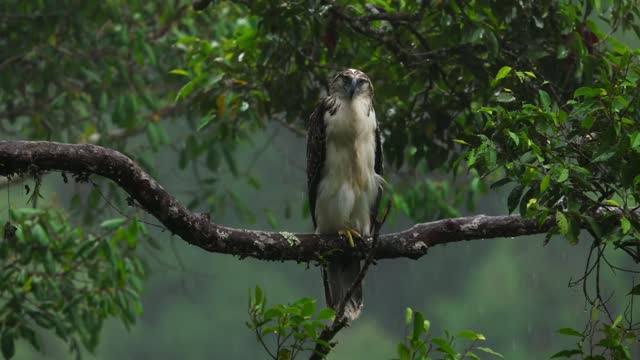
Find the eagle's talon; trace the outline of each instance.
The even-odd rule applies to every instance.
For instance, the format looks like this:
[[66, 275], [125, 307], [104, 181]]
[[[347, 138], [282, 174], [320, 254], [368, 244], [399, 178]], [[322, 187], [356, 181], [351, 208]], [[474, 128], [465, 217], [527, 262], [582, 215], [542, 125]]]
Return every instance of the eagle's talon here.
[[354, 236], [361, 239], [362, 237], [360, 233], [353, 229], [346, 229], [338, 231], [338, 233], [341, 237], [345, 237], [351, 248], [355, 248], [355, 244], [353, 240]]

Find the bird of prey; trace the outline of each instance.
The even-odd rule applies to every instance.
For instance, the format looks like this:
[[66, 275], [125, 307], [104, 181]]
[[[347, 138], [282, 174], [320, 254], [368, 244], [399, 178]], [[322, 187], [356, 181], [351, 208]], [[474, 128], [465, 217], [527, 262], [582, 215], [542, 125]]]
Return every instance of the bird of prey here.
[[[382, 178], [383, 169], [382, 148], [380, 133], [373, 105], [373, 87], [367, 75], [361, 71], [354, 69], [347, 69], [337, 74], [330, 83], [329, 95], [320, 102], [310, 116], [307, 140], [307, 178], [310, 209], [316, 234], [339, 234], [347, 239], [353, 248], [353, 238], [370, 235], [377, 205], [384, 180]], [[360, 260], [351, 258], [330, 260], [322, 270], [327, 306], [335, 309], [351, 287], [360, 270]], [[350, 322], [359, 315], [363, 302], [362, 289], [360, 285], [353, 293], [352, 297], [346, 301], [345, 316]]]

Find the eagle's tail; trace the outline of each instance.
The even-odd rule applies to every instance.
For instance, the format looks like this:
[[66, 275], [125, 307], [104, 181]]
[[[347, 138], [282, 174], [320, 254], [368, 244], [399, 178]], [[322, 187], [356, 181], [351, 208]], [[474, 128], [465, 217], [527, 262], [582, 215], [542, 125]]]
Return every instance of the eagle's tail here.
[[[348, 259], [340, 260], [333, 260], [327, 265], [323, 267], [323, 276], [325, 295], [327, 306], [337, 311], [340, 301], [344, 298], [359, 274], [360, 268], [360, 260], [356, 259]], [[362, 285], [359, 284], [354, 290], [352, 295], [347, 301], [345, 305], [345, 316], [350, 323], [359, 316], [363, 303]]]

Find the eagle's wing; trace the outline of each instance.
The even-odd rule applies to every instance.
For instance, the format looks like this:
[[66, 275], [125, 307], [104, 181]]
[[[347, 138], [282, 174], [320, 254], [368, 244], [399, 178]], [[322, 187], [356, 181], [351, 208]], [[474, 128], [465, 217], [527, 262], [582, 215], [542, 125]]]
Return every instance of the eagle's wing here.
[[381, 134], [379, 126], [376, 127], [375, 136], [376, 147], [375, 150], [375, 160], [374, 167], [375, 173], [381, 176], [383, 176], [384, 165], [383, 164], [383, 155], [381, 139]]
[[315, 209], [318, 190], [318, 186], [323, 175], [323, 169], [326, 156], [326, 137], [324, 117], [326, 112], [333, 114], [337, 111], [337, 103], [335, 98], [331, 97], [327, 97], [317, 105], [310, 117], [307, 136], [307, 178], [309, 205], [314, 227], [316, 227]]
[[[383, 176], [384, 166], [382, 146], [381, 138], [381, 134], [379, 126], [377, 126], [375, 132], [375, 143], [376, 141], [375, 154], [374, 169], [375, 173], [381, 177]], [[381, 181], [375, 201], [370, 209], [371, 228], [370, 231], [373, 232], [375, 227], [377, 212], [380, 204], [384, 182]]]

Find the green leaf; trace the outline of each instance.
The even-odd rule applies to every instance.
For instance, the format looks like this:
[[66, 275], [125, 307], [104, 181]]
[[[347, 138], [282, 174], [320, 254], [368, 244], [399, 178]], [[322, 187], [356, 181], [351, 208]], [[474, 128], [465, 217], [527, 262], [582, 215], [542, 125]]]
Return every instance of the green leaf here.
[[631, 227], [631, 223], [630, 222], [626, 217], [622, 217], [621, 220], [621, 229], [623, 234], [627, 234], [629, 231]]
[[258, 286], [256, 286], [255, 289], [255, 293], [254, 298], [257, 306], [258, 305], [262, 305], [264, 304], [266, 299], [264, 297], [262, 289]]
[[157, 64], [157, 60], [154, 52], [152, 47], [151, 47], [149, 43], [145, 42], [144, 45], [144, 49], [147, 55], [147, 57], [152, 65], [156, 65]]
[[580, 337], [583, 337], [583, 334], [580, 332], [574, 329], [570, 328], [563, 328], [556, 330], [556, 333], [564, 335]]
[[476, 111], [479, 113], [486, 113], [490, 115], [492, 115], [496, 110], [497, 109], [493, 107], [489, 107], [481, 106], [483, 107], [479, 107]]
[[549, 185], [550, 181], [550, 177], [549, 175], [545, 175], [545, 177], [541, 180], [540, 185], [540, 193], [544, 193], [547, 189]]
[[477, 159], [475, 150], [471, 150], [468, 152], [467, 159], [467, 167], [471, 168], [475, 163]]
[[45, 254], [44, 265], [45, 268], [48, 273], [54, 273], [56, 269], [56, 264], [54, 260], [52, 251], [49, 249], [47, 249]]
[[488, 169], [493, 169], [496, 167], [497, 155], [496, 151], [493, 147], [489, 147], [485, 153], [485, 155], [486, 165]]
[[453, 141], [457, 143], [459, 143], [465, 145], [470, 145], [469, 143], [461, 139], [454, 139]]
[[169, 72], [171, 74], [172, 74], [184, 76], [189, 77], [189, 73], [187, 71], [180, 69], [174, 69]]
[[272, 308], [271, 308], [264, 312], [264, 319], [266, 320], [270, 320], [275, 318], [279, 318], [283, 316], [283, 313], [281, 309], [276, 307]]
[[10, 215], [13, 221], [14, 220], [18, 220], [22, 218], [23, 217], [28, 217], [42, 215], [46, 212], [43, 209], [27, 207], [28, 208], [20, 208], [16, 209], [12, 208], [10, 210]]
[[317, 316], [317, 319], [320, 320], [333, 320], [335, 316], [335, 312], [333, 309], [329, 308], [324, 308], [320, 310]]
[[316, 309], [315, 302], [313, 301], [308, 301], [303, 304], [300, 315], [305, 318], [309, 318], [310, 317], [314, 314]]
[[620, 322], [622, 321], [622, 314], [619, 314], [611, 325], [611, 328], [613, 328], [617, 327]]
[[31, 229], [31, 233], [35, 240], [41, 245], [46, 246], [49, 244], [50, 240], [45, 229], [39, 224], [37, 224]]
[[21, 335], [33, 346], [36, 350], [41, 351], [41, 346], [35, 331], [33, 329], [26, 327], [22, 327], [20, 331], [21, 331]]
[[543, 90], [539, 90], [539, 95], [542, 107], [543, 107], [546, 112], [550, 111], [551, 100], [550, 96], [547, 92]]
[[526, 216], [527, 212], [527, 209], [533, 204], [537, 202], [538, 201], [534, 197], [538, 190], [533, 187], [531, 187], [522, 197], [520, 200], [519, 207], [519, 211], [521, 216]]
[[581, 122], [581, 127], [588, 130], [591, 128], [595, 120], [595, 118], [589, 114], [586, 114]]
[[113, 230], [119, 228], [128, 220], [125, 218], [119, 217], [121, 218], [116, 218], [110, 219], [103, 221], [99, 226], [108, 230]]
[[630, 147], [633, 149], [640, 149], [640, 131], [635, 131], [631, 136], [630, 143]]
[[586, 97], [584, 98], [589, 98], [597, 96], [603, 96], [607, 94], [606, 90], [601, 88], [583, 87], [579, 87], [581, 88], [576, 89], [574, 93], [574, 98], [581, 96]]
[[612, 158], [616, 153], [616, 151], [614, 150], [608, 150], [610, 151], [606, 151], [597, 156], [593, 161], [594, 162], [603, 162], [608, 160]]
[[11, 332], [7, 331], [5, 331], [2, 335], [1, 343], [1, 347], [2, 353], [5, 359], [10, 359], [14, 356], [15, 352], [14, 336], [13, 336]]
[[437, 350], [443, 353], [450, 355], [455, 358], [457, 355], [457, 353], [445, 339], [439, 338], [434, 338], [431, 342], [438, 346]]
[[411, 358], [411, 353], [409, 349], [405, 344], [401, 343], [399, 343], [397, 347], [397, 352], [400, 359], [401, 360], [410, 360]]
[[514, 133], [508, 130], [507, 131], [507, 132], [511, 139], [512, 139], [516, 146], [519, 146], [520, 140], [518, 136]]
[[571, 350], [563, 350], [559, 352], [558, 352], [551, 356], [551, 359], [556, 358], [569, 358], [573, 356], [574, 355], [579, 355], [584, 353], [581, 350], [577, 349], [573, 349]]
[[82, 244], [74, 254], [72, 259], [74, 260], [79, 259], [85, 256], [92, 249], [93, 249], [95, 242], [93, 241], [89, 241], [87, 240]]
[[468, 339], [473, 341], [478, 340], [486, 340], [485, 336], [482, 334], [469, 330], [463, 330], [456, 336], [458, 337]]
[[560, 170], [557, 181], [558, 183], [562, 183], [567, 180], [569, 176], [569, 172], [568, 169], [564, 168]]
[[216, 114], [212, 113], [210, 113], [205, 116], [205, 117], [201, 119], [197, 127], [196, 131], [200, 131], [201, 130], [211, 123], [211, 121], [215, 119], [216, 118]]
[[425, 321], [423, 314], [420, 312], [415, 312], [414, 319], [414, 323], [412, 335], [412, 339], [415, 340], [419, 339], [420, 335], [424, 333], [425, 332], [424, 325], [424, 319]]
[[525, 188], [521, 185], [516, 185], [512, 190], [508, 196], [508, 197], [507, 201], [509, 214], [510, 214], [517, 208], [520, 201], [520, 199]]
[[495, 351], [490, 348], [486, 347], [477, 347], [477, 349], [486, 353], [489, 354], [502, 358], [504, 358], [503, 355]]
[[466, 352], [466, 356], [471, 359], [474, 360], [481, 360], [476, 354], [469, 350], [469, 351]]
[[409, 307], [407, 307], [405, 311], [405, 322], [407, 326], [411, 324], [411, 321], [413, 317], [413, 312], [411, 308]]
[[621, 206], [616, 200], [612, 199], [607, 199], [603, 201], [605, 204], [617, 207], [621, 207]]
[[500, 92], [496, 97], [497, 101], [500, 102], [506, 103], [511, 102], [516, 100], [516, 98], [511, 94], [507, 92]]
[[193, 91], [196, 84], [196, 79], [192, 79], [192, 80], [186, 83], [178, 92], [173, 102], [177, 102], [177, 101], [190, 95]]
[[561, 234], [566, 236], [569, 232], [569, 224], [567, 219], [563, 213], [559, 211], [557, 212], [556, 213], [556, 223], [558, 227]]
[[31, 289], [33, 280], [33, 276], [31, 275], [30, 275], [27, 280], [23, 285], [22, 290], [25, 292], [29, 292]]
[[495, 77], [494, 81], [497, 82], [504, 78], [511, 72], [512, 68], [509, 66], [502, 66], [504, 67], [500, 68]]

